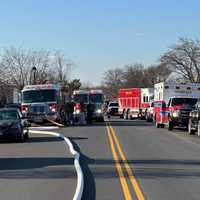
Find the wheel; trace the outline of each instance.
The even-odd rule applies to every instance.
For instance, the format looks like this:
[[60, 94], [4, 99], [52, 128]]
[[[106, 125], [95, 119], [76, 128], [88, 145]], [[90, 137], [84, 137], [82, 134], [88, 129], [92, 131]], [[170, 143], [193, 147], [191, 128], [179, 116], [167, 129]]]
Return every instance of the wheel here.
[[161, 126], [159, 125], [162, 125], [156, 122], [156, 128], [160, 128]]
[[99, 120], [99, 122], [104, 122], [104, 118], [102, 116]]
[[29, 139], [29, 132], [28, 129], [24, 136], [24, 139]]
[[18, 135], [17, 136], [17, 142], [19, 142], [23, 143], [24, 141], [24, 136], [23, 131]]
[[173, 127], [173, 122], [171, 121], [169, 121], [168, 126], [168, 130], [171, 131], [173, 130], [174, 126]]
[[165, 128], [165, 124], [160, 124], [160, 128]]
[[124, 112], [123, 117], [126, 121], [128, 118], [128, 116], [126, 112]]
[[110, 120], [111, 116], [110, 115], [107, 116]]

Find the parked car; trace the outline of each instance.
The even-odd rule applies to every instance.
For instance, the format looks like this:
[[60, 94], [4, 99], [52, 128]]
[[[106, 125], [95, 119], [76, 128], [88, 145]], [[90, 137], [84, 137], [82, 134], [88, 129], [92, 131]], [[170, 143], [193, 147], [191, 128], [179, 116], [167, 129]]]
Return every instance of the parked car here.
[[196, 131], [199, 137], [200, 135], [200, 99], [196, 104], [194, 108], [190, 113], [189, 116], [188, 131], [189, 134], [195, 134]]
[[29, 135], [28, 136], [29, 129], [29, 125], [27, 121], [23, 116], [19, 109], [13, 108], [4, 108], [0, 109], [0, 138], [5, 139], [14, 139], [19, 142], [23, 142], [25, 140], [23, 139], [28, 139]]
[[110, 102], [108, 105], [107, 111], [106, 114], [109, 119], [111, 116], [118, 116], [119, 115], [118, 108], [119, 110], [119, 106], [118, 102]]

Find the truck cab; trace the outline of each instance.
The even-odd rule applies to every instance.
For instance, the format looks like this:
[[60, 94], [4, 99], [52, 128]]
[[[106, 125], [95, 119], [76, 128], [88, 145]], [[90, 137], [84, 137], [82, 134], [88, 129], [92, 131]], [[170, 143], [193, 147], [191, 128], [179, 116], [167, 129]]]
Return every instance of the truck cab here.
[[169, 113], [168, 120], [169, 120], [168, 124], [168, 128], [171, 132], [175, 126], [182, 127], [188, 127], [189, 117], [189, 115], [192, 110], [197, 102], [197, 98], [176, 97], [172, 98], [174, 97], [170, 98], [168, 105]]

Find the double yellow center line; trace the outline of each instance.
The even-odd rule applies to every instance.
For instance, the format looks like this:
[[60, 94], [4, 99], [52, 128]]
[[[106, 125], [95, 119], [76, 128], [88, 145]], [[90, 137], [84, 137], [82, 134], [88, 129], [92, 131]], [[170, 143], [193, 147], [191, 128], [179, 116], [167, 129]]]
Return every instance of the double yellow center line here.
[[[129, 188], [128, 183], [126, 179], [125, 174], [126, 173], [127, 173], [128, 177], [127, 179], [130, 180], [131, 185], [133, 189], [138, 200], [143, 200], [145, 199], [141, 189], [138, 182], [135, 177], [131, 168], [128, 163], [128, 161], [126, 158], [125, 154], [114, 130], [109, 121], [107, 124], [107, 129], [108, 137], [112, 153], [114, 159], [117, 172], [119, 177], [123, 192], [125, 200], [132, 200], [132, 196]], [[124, 173], [123, 168], [126, 172], [125, 173]]]

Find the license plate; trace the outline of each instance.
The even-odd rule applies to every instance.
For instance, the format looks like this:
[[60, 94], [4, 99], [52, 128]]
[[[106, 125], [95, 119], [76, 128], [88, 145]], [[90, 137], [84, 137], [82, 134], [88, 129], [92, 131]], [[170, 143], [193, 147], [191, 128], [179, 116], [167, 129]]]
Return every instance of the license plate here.
[[34, 122], [42, 122], [43, 121], [41, 117], [34, 117]]

